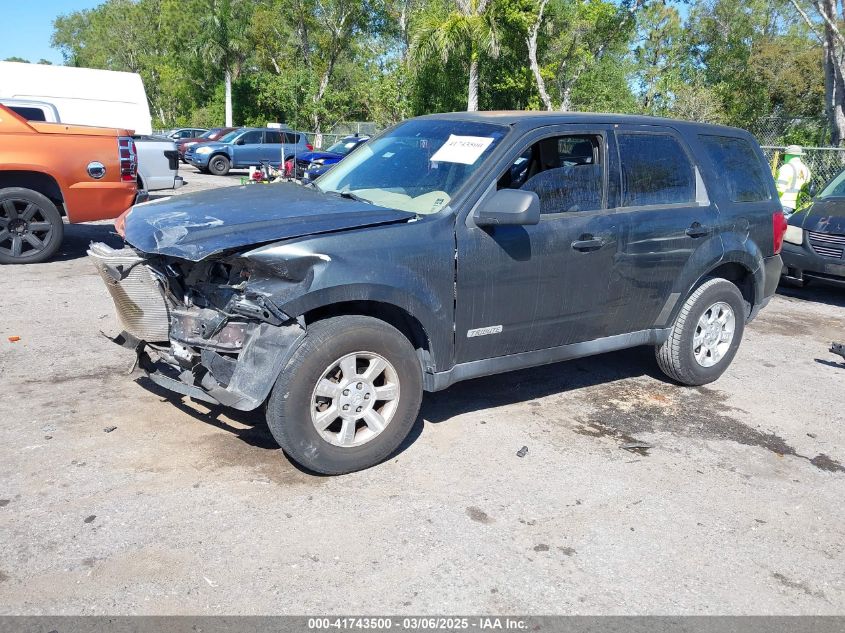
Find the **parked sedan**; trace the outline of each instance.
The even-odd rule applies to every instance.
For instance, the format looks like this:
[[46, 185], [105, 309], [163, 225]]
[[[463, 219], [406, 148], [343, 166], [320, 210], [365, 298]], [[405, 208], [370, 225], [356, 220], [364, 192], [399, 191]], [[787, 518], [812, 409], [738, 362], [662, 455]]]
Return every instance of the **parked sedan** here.
[[370, 137], [353, 135], [344, 138], [323, 151], [313, 151], [296, 157], [294, 176], [304, 182], [311, 182], [324, 173], [333, 165], [339, 162], [355, 148], [368, 141]]
[[185, 158], [185, 154], [188, 147], [200, 144], [217, 141], [227, 134], [240, 129], [236, 127], [220, 127], [218, 128], [213, 128], [204, 133], [191, 138], [185, 138], [177, 141], [177, 148], [180, 160], [184, 163], [190, 162]]
[[186, 160], [202, 171], [218, 175], [226, 175], [233, 168], [245, 168], [259, 165], [264, 162], [277, 166], [281, 164], [290, 157], [307, 152], [313, 148], [309, 146], [305, 135], [299, 132], [285, 131], [273, 128], [241, 128], [220, 138], [219, 141], [188, 147], [186, 151]]
[[782, 252], [784, 266], [782, 279], [794, 285], [803, 285], [810, 279], [818, 279], [845, 286], [845, 169], [829, 182], [805, 209], [795, 212], [789, 219]]

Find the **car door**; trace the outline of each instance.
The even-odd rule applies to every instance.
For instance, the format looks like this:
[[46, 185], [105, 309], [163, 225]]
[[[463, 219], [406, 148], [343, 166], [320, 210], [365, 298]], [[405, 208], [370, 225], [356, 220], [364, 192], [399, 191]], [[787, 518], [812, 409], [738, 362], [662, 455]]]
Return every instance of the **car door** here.
[[246, 132], [237, 139], [233, 147], [233, 166], [240, 167], [256, 166], [260, 164], [263, 135], [263, 130], [252, 130]]
[[262, 160], [268, 162], [277, 167], [282, 161], [283, 135], [280, 131], [268, 130], [264, 134], [264, 143], [261, 149]]
[[622, 242], [617, 268], [626, 285], [626, 294], [629, 298], [626, 315], [631, 331], [664, 326], [680, 296], [678, 289], [689, 276], [687, 268], [698, 249], [721, 252], [717, 224], [717, 209], [708, 196], [698, 167], [684, 139], [670, 127], [622, 125], [615, 130], [621, 179], [620, 186], [620, 212], [629, 216]]
[[[616, 188], [609, 189], [610, 158], [615, 152], [613, 134], [605, 127], [570, 125], [544, 128], [523, 139], [498, 169], [499, 180], [489, 185], [488, 195], [498, 188], [517, 188], [536, 192], [541, 200], [541, 217], [538, 225], [476, 227], [471, 215], [457, 226], [456, 337], [456, 362], [464, 362], [559, 346], [598, 338], [612, 332], [613, 311], [623, 298], [614, 266], [618, 251], [621, 218], [607, 209], [615, 205]], [[565, 152], [588, 141], [592, 146], [589, 160], [585, 153], [568, 161]]]

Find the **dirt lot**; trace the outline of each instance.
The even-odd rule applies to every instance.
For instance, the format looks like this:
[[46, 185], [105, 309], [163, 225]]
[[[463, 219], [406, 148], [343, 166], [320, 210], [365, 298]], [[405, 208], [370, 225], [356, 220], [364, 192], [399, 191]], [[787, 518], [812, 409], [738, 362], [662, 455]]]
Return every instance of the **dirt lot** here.
[[[664, 381], [649, 349], [639, 349], [469, 382], [425, 397], [420, 421], [399, 454], [381, 466], [350, 476], [327, 478], [307, 475], [290, 464], [271, 438], [260, 416], [210, 408], [158, 390], [147, 381], [127, 376], [133, 355], [98, 335], [119, 331], [109, 296], [84, 254], [89, 240], [117, 242], [108, 225], [71, 226], [61, 256], [48, 264], [0, 269], [0, 614], [516, 613], [829, 614], [845, 612], [845, 405], [845, 367], [826, 351], [831, 340], [845, 340], [845, 292], [825, 287], [781, 293], [750, 327], [734, 365], [720, 381], [706, 388], [683, 389]], [[187, 191], [239, 180], [199, 176], [186, 168]], [[655, 445], [643, 455], [619, 448], [633, 438]]]

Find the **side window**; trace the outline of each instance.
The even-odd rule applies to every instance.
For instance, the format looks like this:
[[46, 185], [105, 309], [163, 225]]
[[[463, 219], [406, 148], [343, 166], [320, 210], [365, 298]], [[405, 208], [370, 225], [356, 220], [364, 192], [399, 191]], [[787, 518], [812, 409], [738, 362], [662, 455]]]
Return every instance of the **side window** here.
[[282, 144], [282, 134], [277, 131], [266, 131], [265, 134], [265, 143], [270, 144]]
[[42, 109], [34, 107], [18, 106], [6, 106], [10, 109], [28, 121], [46, 121], [46, 117], [44, 112]]
[[241, 136], [241, 144], [247, 145], [254, 144], [260, 144], [262, 141], [263, 133], [260, 131], [250, 131]]
[[294, 145], [298, 143], [298, 135], [295, 133], [287, 132], [283, 135], [285, 136], [285, 141], [283, 141], [287, 144], [294, 144]]
[[540, 200], [541, 214], [551, 214], [598, 210], [604, 208], [604, 162], [602, 137], [597, 135], [568, 135], [542, 139], [519, 154], [498, 181], [498, 188], [520, 189], [537, 193]]
[[741, 138], [710, 135], [700, 135], [699, 139], [727, 189], [728, 194], [732, 202], [752, 202], [765, 201], [771, 198], [768, 182], [768, 168], [759, 158], [748, 141]]
[[617, 135], [621, 165], [622, 179], [622, 206], [637, 206], [694, 203], [696, 193], [694, 169], [687, 155], [677, 140], [669, 134], [651, 133], [621, 133]]

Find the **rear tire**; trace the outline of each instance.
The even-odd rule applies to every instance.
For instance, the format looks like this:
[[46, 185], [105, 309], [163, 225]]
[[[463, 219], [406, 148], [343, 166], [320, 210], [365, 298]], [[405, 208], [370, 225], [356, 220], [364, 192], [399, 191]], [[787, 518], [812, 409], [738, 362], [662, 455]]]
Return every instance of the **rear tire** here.
[[418, 414], [422, 396], [422, 371], [413, 346], [398, 330], [378, 319], [362, 316], [341, 316], [313, 323], [277, 380], [266, 406], [267, 423], [275, 439], [293, 461], [314, 472], [326, 474], [349, 473], [376, 465], [391, 455], [408, 435]]
[[61, 216], [55, 204], [41, 193], [26, 188], [11, 187], [0, 189], [0, 264], [22, 264], [41, 263], [51, 258], [59, 249], [63, 239], [64, 224]]
[[688, 297], [675, 319], [668, 340], [656, 348], [656, 358], [661, 370], [669, 377], [680, 383], [691, 386], [703, 385], [717, 380], [731, 363], [740, 344], [744, 330], [746, 305], [742, 295], [736, 285], [722, 278], [714, 278], [705, 281]]
[[228, 174], [231, 168], [231, 164], [228, 158], [223, 155], [214, 155], [209, 161], [208, 166], [208, 170], [211, 174], [219, 176], [224, 176]]

